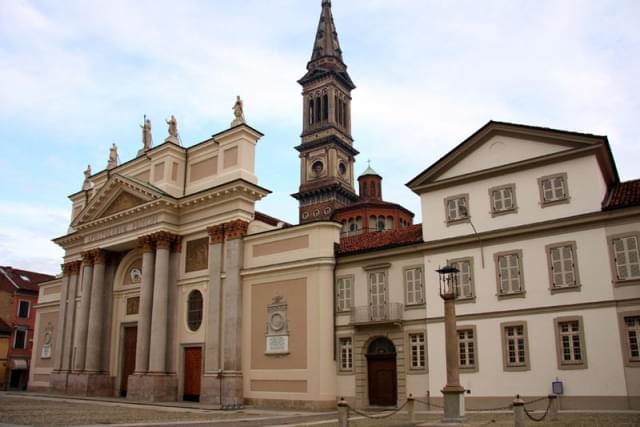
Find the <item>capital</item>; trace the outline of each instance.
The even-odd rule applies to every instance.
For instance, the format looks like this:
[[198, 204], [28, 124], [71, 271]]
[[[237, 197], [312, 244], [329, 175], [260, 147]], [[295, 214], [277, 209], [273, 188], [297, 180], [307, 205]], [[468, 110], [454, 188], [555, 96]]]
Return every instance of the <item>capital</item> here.
[[225, 236], [227, 240], [232, 240], [239, 239], [243, 237], [247, 234], [248, 226], [248, 222], [238, 219], [229, 222], [225, 224], [224, 230], [225, 232]]
[[209, 235], [210, 240], [210, 244], [222, 243], [224, 239], [225, 228], [225, 224], [219, 224], [207, 228], [207, 231]]
[[183, 239], [182, 236], [175, 236], [175, 240], [173, 242], [172, 247], [172, 251], [176, 253], [181, 253], [182, 251], [182, 243]]
[[88, 265], [93, 265], [94, 261], [93, 255], [93, 251], [86, 251], [81, 253], [82, 261], [83, 264]]
[[138, 244], [140, 248], [142, 248], [143, 252], [153, 252], [155, 249], [155, 243], [152, 237], [150, 236], [143, 236], [138, 238]]
[[92, 251], [93, 254], [94, 264], [106, 264], [107, 252], [101, 249], [96, 249]]
[[170, 249], [171, 243], [176, 240], [177, 236], [171, 233], [163, 231], [152, 234], [152, 236], [156, 243], [156, 249]]

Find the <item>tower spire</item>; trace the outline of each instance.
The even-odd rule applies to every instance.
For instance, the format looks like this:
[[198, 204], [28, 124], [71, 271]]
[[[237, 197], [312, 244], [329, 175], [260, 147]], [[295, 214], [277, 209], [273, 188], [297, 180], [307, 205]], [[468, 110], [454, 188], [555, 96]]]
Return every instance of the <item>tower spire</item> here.
[[311, 61], [317, 60], [323, 57], [335, 57], [342, 63], [342, 52], [339, 44], [338, 37], [331, 10], [331, 0], [322, 0], [322, 9], [314, 43]]

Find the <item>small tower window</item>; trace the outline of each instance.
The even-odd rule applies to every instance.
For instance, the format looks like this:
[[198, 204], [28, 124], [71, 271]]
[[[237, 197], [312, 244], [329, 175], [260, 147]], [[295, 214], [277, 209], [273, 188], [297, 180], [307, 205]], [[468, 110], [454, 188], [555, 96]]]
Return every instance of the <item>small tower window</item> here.
[[334, 97], [334, 120], [337, 124], [338, 120], [338, 101], [339, 103], [338, 97], [336, 94]]
[[188, 296], [187, 309], [187, 323], [190, 330], [196, 332], [200, 327], [202, 322], [203, 302], [203, 298], [201, 292], [197, 290], [192, 290]]
[[315, 121], [316, 123], [320, 121], [321, 117], [321, 101], [320, 97], [316, 97], [315, 100]]
[[322, 118], [324, 121], [328, 120], [328, 97], [325, 93], [322, 98]]
[[314, 103], [313, 99], [310, 99], [309, 102], [309, 125], [312, 125], [314, 122]]

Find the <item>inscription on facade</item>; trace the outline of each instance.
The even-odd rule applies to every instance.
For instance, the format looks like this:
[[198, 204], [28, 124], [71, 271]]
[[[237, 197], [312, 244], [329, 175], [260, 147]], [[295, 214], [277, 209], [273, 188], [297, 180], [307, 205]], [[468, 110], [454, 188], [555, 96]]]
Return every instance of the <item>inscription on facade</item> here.
[[41, 351], [41, 359], [47, 359], [51, 357], [51, 345], [53, 329], [53, 324], [50, 322], [48, 322], [44, 332], [43, 345]]
[[159, 222], [159, 215], [154, 215], [149, 217], [144, 218], [97, 232], [90, 234], [85, 237], [85, 243], [89, 243], [123, 234], [156, 224]]
[[289, 336], [288, 329], [288, 321], [287, 317], [288, 311], [288, 306], [281, 296], [276, 296], [272, 298], [272, 303], [267, 306], [266, 339], [266, 348], [265, 353], [273, 355], [286, 354], [289, 352], [288, 340]]
[[129, 315], [133, 315], [138, 314], [139, 310], [139, 303], [140, 299], [137, 295], [136, 297], [132, 297], [127, 299], [126, 304], [126, 314]]

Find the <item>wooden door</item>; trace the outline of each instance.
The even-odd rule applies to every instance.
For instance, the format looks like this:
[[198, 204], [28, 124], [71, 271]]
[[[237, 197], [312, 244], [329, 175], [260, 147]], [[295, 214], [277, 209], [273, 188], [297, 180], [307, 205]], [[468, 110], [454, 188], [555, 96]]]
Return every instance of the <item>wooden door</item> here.
[[199, 401], [201, 384], [201, 347], [186, 347], [184, 350], [184, 372], [183, 395], [183, 400], [190, 401]]
[[396, 363], [395, 356], [390, 357], [388, 356], [382, 357], [368, 356], [368, 371], [369, 399], [370, 405], [381, 406], [395, 406], [397, 403], [397, 391], [396, 368]]
[[126, 396], [128, 379], [129, 375], [133, 374], [135, 370], [136, 356], [137, 326], [130, 326], [124, 328], [123, 346], [121, 375], [120, 394], [122, 397]]

